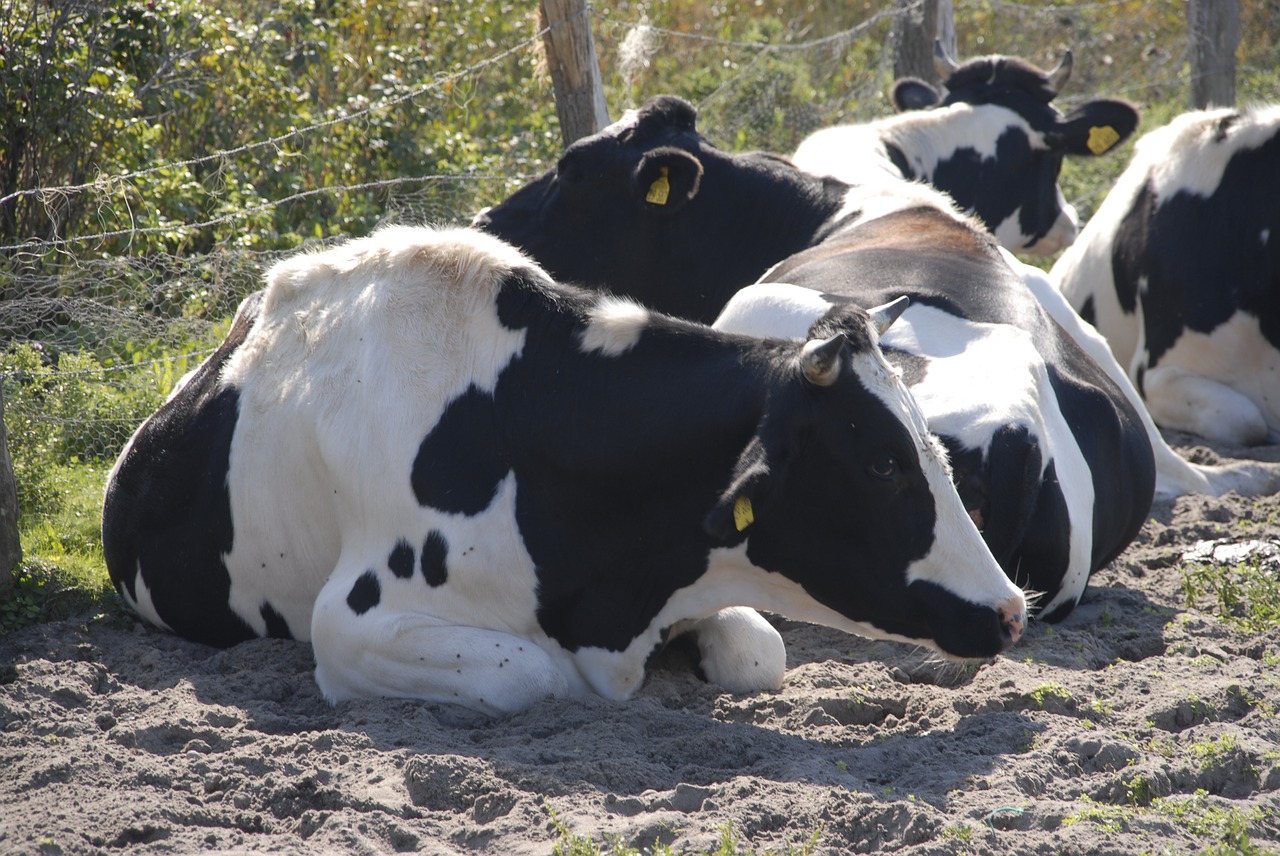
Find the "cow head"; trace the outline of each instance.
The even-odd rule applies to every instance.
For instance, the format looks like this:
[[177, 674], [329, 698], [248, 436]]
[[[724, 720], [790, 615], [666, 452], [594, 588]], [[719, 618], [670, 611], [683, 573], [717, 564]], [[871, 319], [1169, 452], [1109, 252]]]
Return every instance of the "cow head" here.
[[[569, 146], [551, 170], [476, 217], [473, 225], [521, 247], [556, 278], [592, 287], [617, 290], [665, 312], [709, 323], [736, 288], [755, 280], [774, 262], [807, 245], [823, 221], [839, 209], [843, 187], [805, 175], [780, 158], [762, 153], [728, 154], [709, 144], [695, 129], [696, 111], [687, 101], [671, 96], [659, 96], [604, 130]], [[727, 264], [702, 252], [707, 245], [739, 247]], [[685, 283], [717, 283], [715, 287], [672, 288], [673, 276]], [[779, 199], [775, 210], [759, 212], [761, 199]]]
[[952, 196], [961, 207], [977, 215], [1008, 248], [1048, 256], [1072, 242], [1079, 228], [1076, 212], [1064, 199], [1057, 184], [1063, 156], [1100, 157], [1132, 134], [1140, 120], [1137, 109], [1127, 102], [1110, 99], [1090, 100], [1064, 116], [1050, 103], [1070, 76], [1074, 59], [1068, 50], [1054, 70], [1046, 72], [1023, 60], [1006, 56], [979, 57], [960, 64], [946, 54], [940, 43], [935, 43], [935, 66], [943, 85], [941, 91], [916, 78], [899, 79], [893, 86], [890, 98], [901, 112], [940, 109], [933, 143], [936, 165], [925, 164], [899, 150], [910, 178], [923, 178]]
[[875, 637], [918, 643], [952, 656], [992, 656], [1019, 638], [1025, 618], [1026, 601], [994, 560], [952, 486], [946, 456], [912, 398], [879, 349], [877, 336], [905, 308], [906, 298], [868, 312], [848, 303], [817, 321], [800, 350], [786, 400], [772, 400], [755, 434], [738, 459], [732, 479], [705, 520], [706, 531], [727, 547], [744, 541], [750, 563], [793, 581], [829, 613], [807, 611], [803, 603], [788, 608], [786, 600], [768, 609]]

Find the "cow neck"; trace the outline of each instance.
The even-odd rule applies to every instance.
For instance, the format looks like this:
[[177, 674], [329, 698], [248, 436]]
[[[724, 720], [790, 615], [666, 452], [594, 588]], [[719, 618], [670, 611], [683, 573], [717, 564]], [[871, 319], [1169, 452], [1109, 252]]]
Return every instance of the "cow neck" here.
[[718, 471], [727, 480], [729, 466], [758, 426], [780, 374], [775, 366], [790, 361], [781, 354], [795, 345], [713, 333], [703, 326], [657, 316], [635, 345], [621, 354], [584, 353], [576, 346], [583, 326], [579, 325], [569, 334], [570, 347], [560, 335], [551, 340], [530, 329], [523, 354], [504, 372], [498, 386], [499, 428], [518, 470], [520, 461], [536, 459], [566, 473], [639, 483], [682, 482], [696, 472]]

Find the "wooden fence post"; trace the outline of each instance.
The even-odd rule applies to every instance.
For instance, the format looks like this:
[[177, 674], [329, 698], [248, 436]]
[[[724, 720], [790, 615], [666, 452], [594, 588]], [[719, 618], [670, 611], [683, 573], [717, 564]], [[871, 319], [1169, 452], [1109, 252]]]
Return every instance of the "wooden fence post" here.
[[0, 592], [13, 584], [15, 570], [22, 557], [22, 553], [18, 530], [18, 501], [15, 477], [7, 443], [7, 436], [4, 421], [4, 383], [0, 378]]
[[1229, 107], [1234, 105], [1236, 61], [1235, 56], [1240, 40], [1239, 6], [1237, 0], [1190, 0], [1188, 12], [1188, 28], [1191, 82], [1190, 87], [1190, 104], [1193, 109], [1204, 109], [1211, 106]]
[[543, 37], [548, 65], [554, 84], [557, 111], [565, 147], [579, 138], [593, 134], [609, 124], [608, 111], [592, 35], [590, 18], [586, 0], [540, 0], [542, 27], [551, 27]]
[[948, 55], [958, 60], [953, 0], [897, 0], [898, 13], [890, 30], [894, 56], [894, 78], [915, 77], [936, 85], [940, 82], [934, 66], [935, 40], [940, 40]]

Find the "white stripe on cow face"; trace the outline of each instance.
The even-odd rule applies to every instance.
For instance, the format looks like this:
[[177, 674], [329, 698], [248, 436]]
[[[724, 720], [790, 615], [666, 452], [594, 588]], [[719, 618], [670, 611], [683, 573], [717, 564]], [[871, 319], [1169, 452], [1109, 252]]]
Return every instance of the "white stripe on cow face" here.
[[618, 356], [636, 345], [649, 322], [650, 312], [631, 300], [609, 296], [601, 298], [591, 313], [588, 324], [580, 336], [580, 349], [585, 353], [598, 352], [608, 356]]
[[[897, 416], [910, 433], [917, 450], [921, 468], [935, 502], [935, 539], [928, 553], [908, 567], [906, 577], [908, 584], [918, 581], [932, 582], [971, 603], [988, 604], [1022, 598], [1022, 593], [1006, 576], [983, 541], [953, 484], [945, 450], [929, 429], [922, 411], [898, 374], [892, 370], [877, 347], [874, 351], [854, 354], [851, 363], [862, 384]], [[942, 533], [956, 533], [970, 529], [972, 537], [955, 538], [937, 537]], [[1020, 612], [1025, 614], [1025, 604]]]
[[970, 448], [986, 449], [994, 433], [1003, 425], [1019, 424], [1038, 440], [1044, 457], [1042, 468], [1054, 463], [1059, 487], [1071, 515], [1069, 566], [1057, 599], [1037, 606], [1043, 613], [1083, 592], [1092, 562], [1092, 512], [1095, 496], [1091, 472], [1053, 392], [1042, 356], [1027, 332], [1008, 324], [985, 324], [958, 317], [931, 306], [912, 305], [882, 339], [882, 343], [929, 359], [928, 371], [910, 392], [929, 414], [930, 427]]

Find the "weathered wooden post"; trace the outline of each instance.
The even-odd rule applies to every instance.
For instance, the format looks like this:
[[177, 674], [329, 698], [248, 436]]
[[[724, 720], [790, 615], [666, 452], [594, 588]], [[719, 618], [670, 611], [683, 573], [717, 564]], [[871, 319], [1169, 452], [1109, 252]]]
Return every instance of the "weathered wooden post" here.
[[1224, 107], [1234, 106], [1235, 88], [1236, 53], [1240, 38], [1239, 0], [1190, 0], [1188, 12], [1188, 27], [1191, 82], [1190, 89], [1190, 104], [1193, 109], [1204, 109], [1211, 106]]
[[608, 111], [592, 35], [588, 7], [585, 0], [542, 0], [540, 5], [542, 26], [550, 28], [543, 37], [548, 65], [554, 84], [557, 111], [565, 147], [579, 138], [593, 134], [609, 124]]
[[891, 38], [894, 54], [894, 78], [915, 77], [935, 85], [940, 82], [934, 63], [935, 40], [940, 41], [950, 57], [957, 58], [955, 17], [953, 0], [897, 0], [898, 12], [891, 28]]
[[14, 571], [22, 557], [18, 528], [18, 501], [15, 477], [7, 443], [7, 435], [4, 422], [4, 383], [0, 378], [0, 592], [13, 584]]

